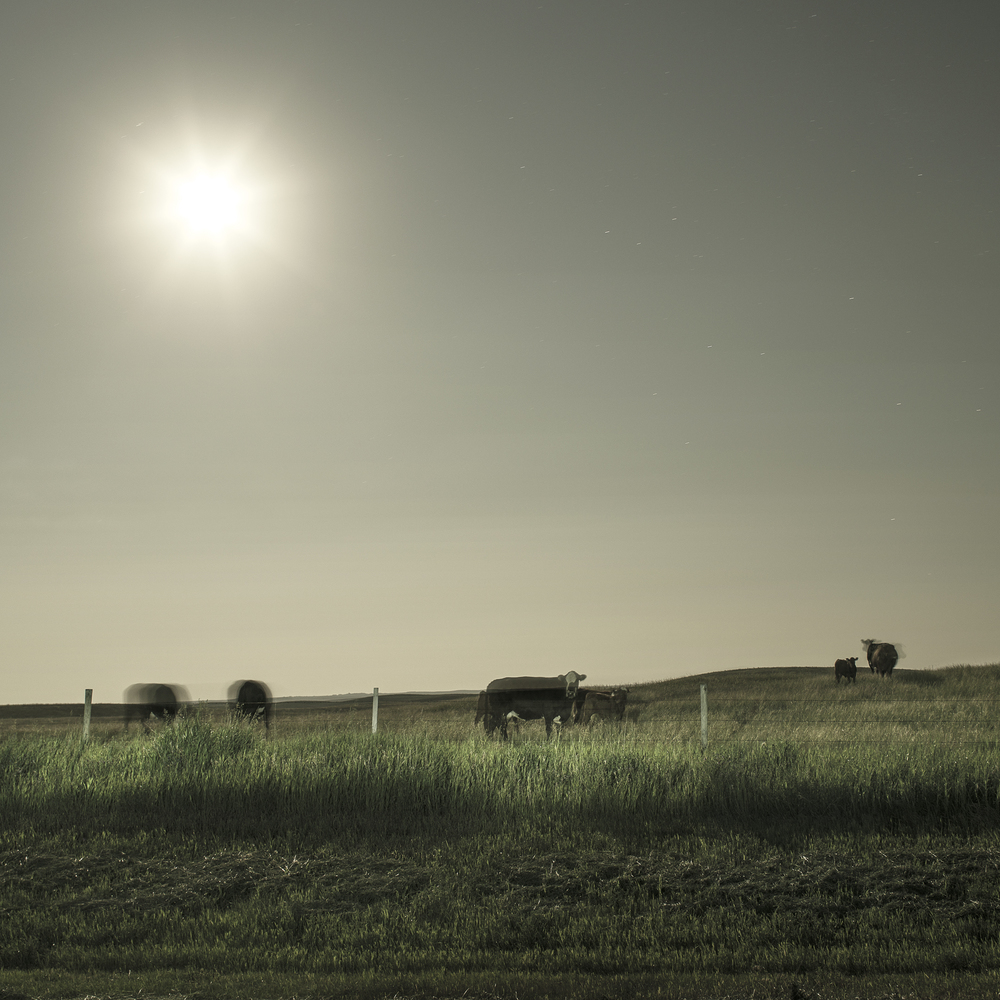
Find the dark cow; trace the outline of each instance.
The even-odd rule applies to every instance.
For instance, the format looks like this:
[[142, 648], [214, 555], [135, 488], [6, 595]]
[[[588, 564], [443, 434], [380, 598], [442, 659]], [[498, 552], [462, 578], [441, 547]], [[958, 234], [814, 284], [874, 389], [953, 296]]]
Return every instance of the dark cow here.
[[544, 719], [546, 727], [546, 737], [551, 736], [553, 724], [573, 723], [573, 700], [567, 698], [557, 689], [539, 689], [537, 690], [495, 692], [489, 695], [499, 714], [499, 730], [503, 739], [508, 739], [508, 727], [510, 722]]
[[856, 677], [857, 669], [856, 665], [858, 657], [851, 657], [846, 659], [837, 659], [835, 662], [835, 681], [839, 684], [841, 678], [856, 684]]
[[236, 681], [229, 688], [228, 697], [231, 713], [236, 716], [251, 721], [262, 719], [268, 732], [273, 708], [273, 701], [271, 693], [266, 684], [260, 681], [250, 680]]
[[508, 738], [508, 724], [511, 719], [529, 720], [545, 719], [547, 737], [551, 735], [553, 723], [573, 723], [573, 709], [580, 682], [586, 677], [573, 671], [555, 677], [523, 677], [503, 678], [492, 681], [487, 687], [487, 712], [499, 720], [499, 729], [503, 739]]
[[501, 717], [495, 710], [491, 710], [490, 697], [485, 690], [480, 692], [477, 705], [477, 710], [474, 725], [478, 725], [482, 720], [484, 727], [485, 734], [490, 734], [501, 727]]
[[126, 732], [131, 721], [140, 722], [145, 730], [149, 729], [150, 718], [168, 723], [174, 721], [178, 714], [183, 714], [183, 709], [190, 699], [186, 690], [179, 685], [159, 684], [133, 684], [125, 692], [126, 711], [125, 718], [125, 726]]
[[867, 653], [867, 660], [872, 673], [876, 673], [881, 677], [890, 676], [899, 658], [898, 651], [893, 644], [870, 639], [861, 641]]
[[628, 693], [628, 689], [621, 687], [610, 690], [594, 690], [580, 689], [575, 702], [575, 718], [577, 722], [589, 724], [595, 716], [621, 722], [624, 717]]

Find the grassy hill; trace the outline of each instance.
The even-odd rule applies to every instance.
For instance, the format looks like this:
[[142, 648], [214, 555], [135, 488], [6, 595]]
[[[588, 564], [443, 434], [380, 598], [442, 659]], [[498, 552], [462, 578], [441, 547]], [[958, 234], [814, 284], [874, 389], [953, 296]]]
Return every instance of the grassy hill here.
[[[124, 734], [119, 721], [95, 722], [95, 737], [82, 746], [77, 716], [0, 717], [0, 991], [37, 997], [452, 997], [881, 998], [993, 997], [1000, 983], [1000, 746], [997, 735], [1000, 666], [896, 672], [890, 681], [859, 674], [857, 685], [835, 685], [831, 668], [751, 669], [633, 685], [625, 724], [572, 727], [547, 743], [541, 724], [527, 724], [506, 745], [473, 728], [474, 697], [381, 696], [379, 734], [370, 732], [370, 704], [282, 704], [270, 738], [209, 705], [177, 725]], [[709, 743], [701, 747], [700, 684], [708, 688]]]
[[[791, 740], [799, 744], [932, 741], [942, 743], [995, 740], [1000, 734], [994, 720], [1000, 720], [1000, 665], [965, 666], [921, 671], [897, 668], [890, 679], [881, 679], [862, 669], [855, 684], [835, 683], [832, 668], [805, 667], [748, 668], [631, 684], [625, 725], [615, 731], [619, 738], [674, 742], [701, 741], [701, 685], [707, 688], [709, 738], [713, 743]], [[473, 733], [476, 695], [449, 693], [381, 693], [379, 699], [379, 730], [399, 734], [411, 731], [430, 732], [440, 738], [464, 740]], [[371, 732], [371, 696], [349, 700], [281, 699], [275, 706], [274, 738], [279, 739], [333, 726]], [[83, 704], [0, 706], [0, 733], [69, 733], [80, 730]], [[92, 707], [92, 738], [99, 740], [123, 736], [125, 706], [99, 702]], [[217, 725], [226, 722], [225, 704], [209, 702], [195, 706], [203, 718]], [[521, 726], [518, 740], [545, 739], [541, 723]], [[601, 728], [565, 730], [564, 739], [593, 739]]]

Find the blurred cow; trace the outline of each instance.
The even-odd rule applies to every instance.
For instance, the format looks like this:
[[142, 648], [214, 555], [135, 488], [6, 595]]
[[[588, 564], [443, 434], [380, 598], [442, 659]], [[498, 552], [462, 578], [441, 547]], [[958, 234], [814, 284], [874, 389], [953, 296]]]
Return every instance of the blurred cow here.
[[264, 682], [252, 680], [235, 681], [229, 688], [228, 697], [231, 713], [238, 717], [242, 717], [249, 721], [260, 719], [264, 722], [265, 731], [269, 731], [269, 727], [273, 710], [273, 700], [270, 690]]
[[131, 721], [140, 722], [148, 732], [150, 719], [173, 723], [178, 714], [183, 714], [184, 707], [191, 701], [188, 692], [181, 685], [162, 684], [134, 684], [127, 688], [125, 694], [126, 711], [125, 718], [125, 730], [127, 730]]
[[881, 677], [890, 676], [900, 656], [894, 644], [878, 641], [871, 639], [861, 641], [867, 653], [867, 660], [872, 673], [876, 673]]

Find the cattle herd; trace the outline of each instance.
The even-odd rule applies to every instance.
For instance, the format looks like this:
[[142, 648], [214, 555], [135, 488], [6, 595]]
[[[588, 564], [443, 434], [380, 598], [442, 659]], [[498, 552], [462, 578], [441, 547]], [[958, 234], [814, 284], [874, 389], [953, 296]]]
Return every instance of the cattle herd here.
[[[900, 657], [899, 652], [894, 644], [886, 642], [880, 642], [873, 639], [860, 640], [867, 655], [868, 664], [871, 672], [881, 677], [891, 676], [893, 670]], [[841, 679], [850, 682], [856, 682], [856, 664], [859, 657], [851, 657], [844, 659], [837, 659], [834, 666], [835, 676], [835, 682], [839, 684]]]
[[[500, 732], [506, 740], [510, 721], [545, 719], [547, 736], [555, 724], [587, 723], [597, 718], [619, 721], [623, 720], [628, 690], [621, 687], [610, 690], [587, 689], [579, 686], [585, 675], [571, 671], [553, 678], [517, 677], [495, 680], [480, 694], [475, 724], [483, 720], [486, 733]], [[125, 730], [134, 721], [148, 730], [151, 721], [172, 722], [192, 702], [187, 691], [181, 684], [133, 684], [125, 692]], [[231, 685], [228, 692], [228, 705], [232, 716], [252, 721], [259, 720], [269, 729], [273, 711], [273, 699], [267, 685], [261, 681], [243, 680]]]
[[[479, 695], [474, 725], [483, 723], [486, 734], [498, 733], [506, 741], [510, 722], [544, 719], [547, 737], [555, 725], [589, 724], [596, 718], [620, 722], [624, 718], [628, 689], [621, 687], [601, 690], [581, 687], [586, 675], [572, 671], [553, 677], [509, 677], [492, 680]], [[125, 729], [133, 721], [148, 729], [150, 720], [172, 721], [191, 700], [181, 685], [161, 684], [134, 684], [125, 691]], [[229, 711], [236, 717], [251, 721], [259, 720], [269, 729], [273, 711], [273, 700], [269, 688], [262, 681], [242, 680], [230, 686], [228, 696]], [[868, 639], [862, 641], [870, 671], [880, 677], [890, 676], [900, 656], [895, 644]], [[834, 667], [835, 681], [856, 682], [858, 657], [837, 658]]]
[[[125, 730], [133, 720], [148, 729], [150, 720], [173, 721], [191, 701], [186, 689], [180, 684], [133, 684], [125, 691]], [[263, 721], [265, 729], [269, 729], [273, 708], [273, 700], [268, 686], [261, 681], [241, 680], [231, 685], [228, 692], [228, 702], [231, 713], [238, 718]]]
[[621, 687], [610, 690], [598, 690], [581, 687], [580, 683], [587, 676], [570, 670], [565, 674], [554, 677], [511, 677], [494, 680], [479, 695], [475, 724], [482, 721], [487, 734], [498, 732], [503, 739], [508, 739], [508, 723], [541, 719], [545, 721], [547, 736], [551, 735], [554, 724], [590, 723], [596, 717], [620, 722], [624, 716], [628, 690]]

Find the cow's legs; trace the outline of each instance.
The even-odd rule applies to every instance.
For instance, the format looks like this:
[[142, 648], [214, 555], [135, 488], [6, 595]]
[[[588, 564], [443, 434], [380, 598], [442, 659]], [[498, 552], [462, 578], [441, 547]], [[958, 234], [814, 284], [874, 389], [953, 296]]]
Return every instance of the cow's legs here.
[[508, 739], [508, 725], [511, 720], [517, 721], [520, 718], [515, 711], [507, 712], [503, 717], [502, 726], [502, 732], [504, 741]]

